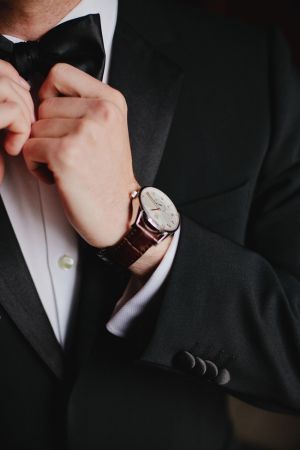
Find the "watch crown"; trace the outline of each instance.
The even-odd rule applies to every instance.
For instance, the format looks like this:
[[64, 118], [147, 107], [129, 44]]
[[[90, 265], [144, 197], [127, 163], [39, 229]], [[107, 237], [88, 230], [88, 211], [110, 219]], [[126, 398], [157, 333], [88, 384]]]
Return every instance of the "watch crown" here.
[[131, 192], [130, 195], [131, 199], [135, 199], [138, 195], [140, 193], [136, 190], [135, 190]]

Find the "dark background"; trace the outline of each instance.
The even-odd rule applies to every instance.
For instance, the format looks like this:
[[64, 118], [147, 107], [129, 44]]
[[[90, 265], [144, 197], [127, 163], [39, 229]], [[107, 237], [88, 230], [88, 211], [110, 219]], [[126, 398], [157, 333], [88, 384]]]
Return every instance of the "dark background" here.
[[200, 5], [212, 11], [223, 14], [239, 17], [248, 22], [259, 24], [275, 24], [280, 27], [288, 40], [290, 44], [297, 62], [300, 67], [300, 0], [213, 0], [187, 0], [191, 3]]
[[[292, 51], [295, 63], [300, 67], [300, 0], [189, 0], [184, 0], [209, 10], [218, 14], [222, 14], [237, 17], [246, 22], [261, 25], [275, 25], [280, 28], [288, 41]], [[251, 407], [233, 399], [229, 399], [229, 405], [236, 429], [239, 436], [245, 443], [245, 449], [282, 450], [300, 450], [300, 418], [268, 413], [258, 409]]]

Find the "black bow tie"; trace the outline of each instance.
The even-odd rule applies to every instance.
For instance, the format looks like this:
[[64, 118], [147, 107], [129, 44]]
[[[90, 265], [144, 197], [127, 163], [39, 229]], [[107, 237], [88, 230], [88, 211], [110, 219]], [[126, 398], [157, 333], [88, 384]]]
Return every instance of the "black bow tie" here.
[[102, 79], [105, 65], [105, 53], [101, 28], [100, 16], [96, 14], [72, 20], [59, 25], [44, 35], [40, 40], [14, 44], [3, 36], [0, 35], [0, 59], [10, 62], [25, 79], [30, 80], [37, 74], [46, 77], [49, 71], [55, 64], [60, 62], [67, 63], [74, 66], [99, 79]]

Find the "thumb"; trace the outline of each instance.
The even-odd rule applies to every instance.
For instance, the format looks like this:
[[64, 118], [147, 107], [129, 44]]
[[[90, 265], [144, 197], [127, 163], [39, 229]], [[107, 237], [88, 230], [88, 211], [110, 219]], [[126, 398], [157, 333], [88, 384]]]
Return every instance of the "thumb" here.
[[114, 90], [113, 89], [86, 73], [70, 65], [63, 63], [58, 63], [51, 69], [39, 92], [39, 96], [41, 101], [54, 97], [57, 97], [62, 95], [68, 97], [103, 98], [108, 97], [110, 92]]

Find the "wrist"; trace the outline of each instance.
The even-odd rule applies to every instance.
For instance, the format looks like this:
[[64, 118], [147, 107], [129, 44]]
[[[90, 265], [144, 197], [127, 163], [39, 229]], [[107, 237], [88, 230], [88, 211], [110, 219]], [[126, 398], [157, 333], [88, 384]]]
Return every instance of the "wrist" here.
[[175, 206], [166, 194], [154, 187], [144, 187], [137, 191], [131, 192], [131, 218], [128, 224], [129, 228], [118, 242], [108, 247], [98, 249], [98, 256], [103, 260], [109, 262], [113, 262], [127, 268], [135, 275], [142, 278], [148, 277], [157, 267], [164, 257], [170, 245], [173, 235], [178, 228], [180, 223], [180, 216]]
[[139, 190], [141, 188], [137, 185], [135, 185], [128, 194], [122, 197], [122, 201], [117, 202], [111, 206], [111, 213], [109, 218], [101, 229], [101, 241], [99, 238], [90, 244], [97, 248], [101, 248], [110, 247], [115, 245], [129, 232], [137, 217], [139, 204], [138, 201], [134, 201], [131, 196], [131, 192]]

